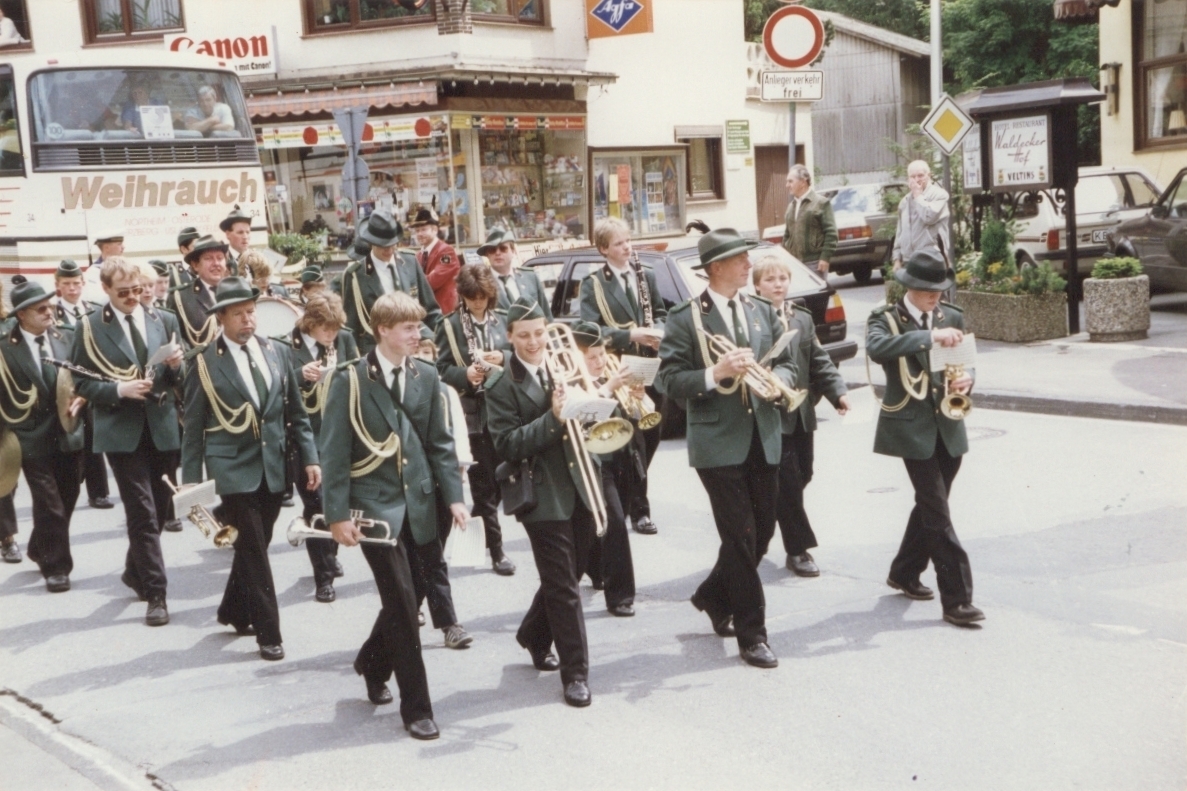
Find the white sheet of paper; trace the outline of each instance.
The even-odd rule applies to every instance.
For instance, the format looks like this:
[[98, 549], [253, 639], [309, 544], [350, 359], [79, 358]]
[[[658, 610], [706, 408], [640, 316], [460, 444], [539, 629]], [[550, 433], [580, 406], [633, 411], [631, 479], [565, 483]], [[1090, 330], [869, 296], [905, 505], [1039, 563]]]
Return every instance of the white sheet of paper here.
[[167, 105], [142, 105], [138, 107], [144, 139], [148, 140], [175, 139], [174, 130], [172, 120], [171, 108]]
[[962, 343], [954, 347], [944, 347], [937, 344], [933, 345], [930, 355], [930, 370], [934, 372], [943, 371], [946, 364], [962, 365], [967, 369], [974, 368], [976, 364], [976, 343], [974, 334], [964, 334]]
[[840, 425], [845, 426], [868, 424], [874, 421], [875, 416], [880, 408], [880, 402], [875, 398], [872, 386], [867, 386], [849, 390], [847, 397], [850, 404], [850, 408], [847, 414], [840, 417]]
[[793, 329], [782, 334], [775, 343], [768, 351], [759, 362], [763, 365], [781, 354], [798, 334], [798, 329]]
[[465, 531], [455, 526], [450, 533], [447, 556], [449, 565], [455, 567], [484, 567], [486, 563], [485, 536], [483, 521], [481, 517], [472, 517], [466, 521]]
[[170, 342], [159, 347], [148, 360], [146, 367], [151, 367], [163, 363], [180, 348], [177, 344]]
[[212, 506], [218, 498], [216, 492], [216, 482], [212, 479], [200, 484], [187, 487], [173, 495], [174, 512], [179, 519], [185, 517], [195, 505]]
[[618, 405], [617, 400], [587, 395], [583, 390], [569, 389], [561, 415], [562, 420], [576, 420], [582, 423], [598, 422], [609, 418]]
[[649, 358], [631, 355], [623, 355], [620, 362], [623, 369], [628, 369], [634, 380], [631, 384], [642, 384], [649, 387], [654, 383], [660, 364], [659, 358]]

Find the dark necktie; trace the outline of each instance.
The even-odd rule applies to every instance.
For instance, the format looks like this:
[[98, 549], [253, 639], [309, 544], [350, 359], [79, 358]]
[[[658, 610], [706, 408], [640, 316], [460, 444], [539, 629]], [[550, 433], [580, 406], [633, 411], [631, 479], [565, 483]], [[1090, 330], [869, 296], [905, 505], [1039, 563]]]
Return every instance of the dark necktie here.
[[318, 341], [315, 345], [317, 353], [317, 361], [323, 365], [327, 364], [328, 358], [328, 348]]
[[48, 389], [52, 391], [56, 388], [57, 372], [56, 368], [50, 363], [50, 356], [46, 344], [46, 335], [37, 336], [36, 340], [40, 362], [40, 374]]
[[639, 305], [629, 281], [630, 275], [630, 270], [622, 275], [622, 284], [623, 288], [626, 293], [627, 299], [632, 311], [632, 319], [637, 316]]
[[509, 301], [513, 303], [519, 299], [521, 295], [516, 285], [513, 280], [513, 275], [500, 275], [499, 278], [503, 285]]
[[400, 279], [394, 262], [387, 264], [391, 275], [394, 290], [399, 291], [403, 290], [402, 288]]
[[267, 400], [268, 390], [268, 385], [262, 373], [258, 367], [246, 344], [241, 347], [248, 361], [249, 367], [257, 394], [259, 403], [259, 410], [261, 413]]
[[549, 385], [548, 378], [543, 366], [537, 367], [537, 376], [541, 386], [547, 396], [552, 391]]
[[198, 289], [198, 300], [204, 307], [208, 308], [212, 307], [214, 303], [212, 298], [211, 289], [203, 283], [200, 283]]
[[392, 374], [392, 382], [390, 390], [393, 403], [398, 413], [402, 408], [402, 395], [401, 380], [400, 375], [403, 368], [394, 368]]
[[923, 330], [929, 329], [928, 324], [929, 315], [925, 313], [921, 315], [921, 326]]
[[726, 305], [730, 308], [733, 322], [733, 333], [735, 337], [735, 343], [740, 348], [750, 346], [749, 341], [739, 316], [739, 312], [737, 304], [735, 300], [729, 300]]
[[144, 368], [148, 360], [148, 355], [146, 346], [143, 338], [131, 314], [126, 314], [125, 319], [129, 326], [132, 343], [140, 366]]

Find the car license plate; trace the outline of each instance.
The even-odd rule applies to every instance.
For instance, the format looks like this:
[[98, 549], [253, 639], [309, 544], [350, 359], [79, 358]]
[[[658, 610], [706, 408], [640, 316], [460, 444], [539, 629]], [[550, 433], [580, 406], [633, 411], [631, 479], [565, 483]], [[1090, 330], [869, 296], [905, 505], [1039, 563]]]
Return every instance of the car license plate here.
[[1107, 239], [1108, 229], [1098, 229], [1092, 231], [1091, 238], [1093, 243], [1107, 243]]

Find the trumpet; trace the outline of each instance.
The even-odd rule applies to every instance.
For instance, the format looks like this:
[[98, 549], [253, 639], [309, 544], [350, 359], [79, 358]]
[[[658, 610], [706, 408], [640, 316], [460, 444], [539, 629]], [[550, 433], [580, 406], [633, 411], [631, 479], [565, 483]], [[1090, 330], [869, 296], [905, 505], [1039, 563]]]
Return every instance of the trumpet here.
[[945, 393], [940, 405], [940, 411], [946, 417], [953, 420], [964, 420], [971, 411], [973, 406], [971, 397], [966, 394], [951, 392], [951, 383], [964, 376], [964, 366], [960, 364], [946, 364], [944, 374], [944, 385]]
[[[334, 540], [333, 535], [326, 524], [324, 515], [316, 513], [308, 523], [303, 516], [297, 516], [289, 524], [286, 534], [288, 542], [294, 547], [298, 547], [306, 540], [313, 539]], [[399, 539], [392, 537], [390, 525], [386, 521], [364, 518], [362, 510], [350, 510], [350, 519], [364, 535], [359, 539], [359, 543], [377, 544], [396, 546]]]
[[[773, 403], [783, 401], [788, 412], [794, 411], [801, 405], [808, 395], [808, 391], [793, 388], [787, 385], [770, 370], [755, 360], [747, 364], [743, 377], [745, 384], [759, 399]], [[709, 348], [719, 358], [729, 352], [737, 349], [736, 343], [723, 336], [713, 334], [704, 330], [700, 330], [707, 340]]]
[[[219, 548], [230, 548], [238, 538], [238, 532], [235, 527], [221, 524], [204, 504], [197, 503], [191, 503], [186, 518], [201, 531], [206, 538], [213, 538], [214, 545]], [[175, 495], [182, 490], [175, 486], [167, 475], [163, 475], [162, 479]]]
[[[613, 392], [615, 396], [628, 416], [638, 422], [640, 430], [649, 430], [657, 426], [662, 421], [662, 415], [655, 410], [653, 401], [645, 393], [641, 399], [632, 395], [630, 386], [625, 384]], [[606, 358], [606, 373], [611, 379], [621, 371], [621, 360], [615, 355], [607, 353]]]

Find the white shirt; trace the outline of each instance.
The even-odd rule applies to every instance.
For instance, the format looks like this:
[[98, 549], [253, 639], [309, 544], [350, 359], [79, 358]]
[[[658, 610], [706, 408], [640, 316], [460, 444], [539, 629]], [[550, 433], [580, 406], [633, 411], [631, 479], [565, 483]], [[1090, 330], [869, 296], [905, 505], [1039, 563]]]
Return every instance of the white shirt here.
[[63, 297], [58, 297], [58, 303], [62, 308], [66, 317], [66, 323], [72, 326], [76, 325], [80, 317], [86, 314], [81, 301], [78, 303], [71, 303]]
[[607, 263], [612, 273], [620, 280], [620, 284], [626, 294], [634, 294], [635, 298], [636, 304], [638, 303], [638, 295], [634, 293], [635, 287], [633, 272], [629, 266], [619, 269], [612, 263], [608, 261]]
[[138, 303], [131, 313], [126, 314], [117, 309], [113, 308], [113, 312], [120, 326], [128, 340], [130, 347], [135, 351], [136, 345], [132, 337], [131, 331], [126, 318], [130, 314], [140, 335], [141, 340], [147, 350], [147, 338], [144, 311], [142, 305]]
[[381, 352], [377, 351], [376, 356], [386, 384], [389, 390], [392, 388], [393, 380], [399, 377], [401, 403], [403, 403], [406, 392], [404, 372], [406, 361], [398, 367], [394, 364]]
[[196, 278], [196, 281], [204, 292], [209, 298], [209, 304], [212, 305], [216, 303], [215, 292], [216, 287], [210, 285], [200, 278]]
[[393, 280], [392, 269], [396, 264], [396, 259], [395, 255], [387, 262], [379, 260], [372, 252], [371, 259], [383, 287], [383, 293], [391, 293], [398, 290]]
[[[244, 346], [227, 338], [227, 343], [240, 375], [244, 382], [253, 403], [257, 408], [262, 407], [258, 402], [258, 396], [253, 375], [246, 356], [243, 352]], [[258, 369], [261, 373], [270, 391], [272, 387], [272, 380], [271, 373], [258, 342], [257, 338], [253, 336], [249, 339], [246, 346]]]
[[44, 345], [48, 356], [53, 360], [53, 353], [48, 340], [48, 333], [44, 332], [40, 335], [35, 335], [20, 327], [21, 332], [27, 345], [36, 370], [41, 371], [42, 367], [40, 352], [37, 342], [37, 338], [45, 338]]
[[[904, 296], [903, 302], [911, 316], [918, 325], [922, 326], [922, 321], [923, 313], [911, 300], [908, 296]], [[935, 329], [929, 313], [929, 318], [927, 330]]]
[[[708, 287], [707, 292], [718, 310], [722, 315], [732, 338], [734, 329], [733, 313], [727, 303], [732, 300], [727, 297], [716, 292]], [[742, 293], [739, 291], [733, 299], [735, 303], [738, 314], [739, 323], [744, 333], [749, 341], [749, 328], [747, 324], [747, 318], [740, 298]], [[717, 384], [714, 380], [712, 367], [706, 369], [705, 380], [707, 390], [715, 389]]]
[[[306, 347], [315, 361], [319, 360], [318, 342], [312, 336], [302, 333], [301, 336]], [[335, 347], [330, 346], [326, 346], [327, 354], [330, 349]]]
[[436, 237], [427, 245], [421, 248], [421, 253], [427, 257], [431, 250], [441, 241], [439, 237]]
[[[527, 371], [530, 376], [534, 378], [538, 386], [540, 383], [538, 371], [543, 367], [529, 363], [516, 355], [516, 356]], [[546, 368], [544, 371], [547, 380], [551, 383], [551, 377]], [[547, 387], [545, 392], [549, 392]]]

